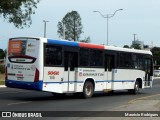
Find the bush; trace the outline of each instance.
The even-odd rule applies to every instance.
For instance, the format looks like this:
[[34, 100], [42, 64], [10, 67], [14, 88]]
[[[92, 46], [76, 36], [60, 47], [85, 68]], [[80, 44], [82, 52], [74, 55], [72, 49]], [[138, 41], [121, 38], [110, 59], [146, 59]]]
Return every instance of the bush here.
[[4, 74], [5, 72], [5, 65], [0, 65], [0, 73]]

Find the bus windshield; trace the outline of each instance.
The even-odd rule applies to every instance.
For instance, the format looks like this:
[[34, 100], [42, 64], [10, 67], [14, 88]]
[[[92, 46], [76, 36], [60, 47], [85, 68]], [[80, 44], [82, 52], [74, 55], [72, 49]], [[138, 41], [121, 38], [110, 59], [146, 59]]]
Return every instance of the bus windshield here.
[[38, 52], [37, 54], [38, 45], [36, 40], [30, 39], [10, 39], [9, 42], [8, 53], [8, 57], [10, 62], [19, 63], [34, 63], [37, 57]]

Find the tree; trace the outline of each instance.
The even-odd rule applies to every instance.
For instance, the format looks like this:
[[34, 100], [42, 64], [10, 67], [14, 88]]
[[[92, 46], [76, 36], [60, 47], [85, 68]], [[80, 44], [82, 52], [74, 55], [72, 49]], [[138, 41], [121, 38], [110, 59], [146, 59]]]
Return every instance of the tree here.
[[80, 40], [80, 42], [90, 43], [91, 42], [90, 37], [85, 38], [84, 40]]
[[131, 48], [127, 45], [124, 45], [123, 48]]
[[130, 46], [132, 47], [130, 48], [139, 49], [140, 51], [141, 47], [140, 44], [134, 44]]
[[82, 29], [83, 27], [81, 23], [81, 18], [77, 11], [72, 11], [68, 13], [67, 13], [64, 18], [63, 18], [61, 22], [58, 22], [57, 28], [58, 26], [57, 34], [58, 32], [59, 37], [64, 38], [64, 34], [65, 35], [65, 39], [77, 41], [79, 41], [79, 40], [81, 33], [83, 33]]
[[5, 56], [5, 54], [3, 50], [1, 48], [0, 51], [0, 59], [3, 59]]
[[7, 49], [5, 49], [4, 52], [4, 57], [6, 58], [7, 53]]
[[28, 27], [30, 26], [32, 22], [31, 18], [31, 14], [35, 14], [34, 8], [37, 8], [37, 2], [38, 4], [40, 0], [0, 0], [0, 17], [2, 17], [10, 23], [13, 23], [15, 27], [19, 28], [23, 28], [25, 25], [25, 27], [28, 26]]
[[158, 65], [160, 65], [160, 47], [154, 47], [151, 49], [151, 53], [152, 51], [154, 61], [157, 61], [155, 63]]

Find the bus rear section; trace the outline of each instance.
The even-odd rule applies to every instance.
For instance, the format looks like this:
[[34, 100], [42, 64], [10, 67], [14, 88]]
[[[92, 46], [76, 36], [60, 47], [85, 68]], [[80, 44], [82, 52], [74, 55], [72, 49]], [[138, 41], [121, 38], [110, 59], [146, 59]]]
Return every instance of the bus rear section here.
[[39, 68], [38, 56], [39, 52], [40, 40], [36, 38], [13, 38], [9, 40], [8, 45], [8, 52], [6, 60], [6, 72], [5, 85], [8, 87], [19, 88], [23, 89], [42, 90], [42, 81], [39, 80], [40, 73]]

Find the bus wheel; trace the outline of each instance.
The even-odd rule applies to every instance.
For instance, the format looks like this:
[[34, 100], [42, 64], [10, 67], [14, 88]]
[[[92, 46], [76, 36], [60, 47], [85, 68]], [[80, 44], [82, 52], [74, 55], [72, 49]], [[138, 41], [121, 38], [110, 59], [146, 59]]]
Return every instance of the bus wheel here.
[[84, 98], [88, 98], [92, 97], [94, 90], [93, 83], [89, 81], [86, 81], [83, 88], [83, 96]]
[[139, 91], [139, 82], [137, 80], [135, 83], [134, 90], [133, 88], [132, 93], [136, 95]]

